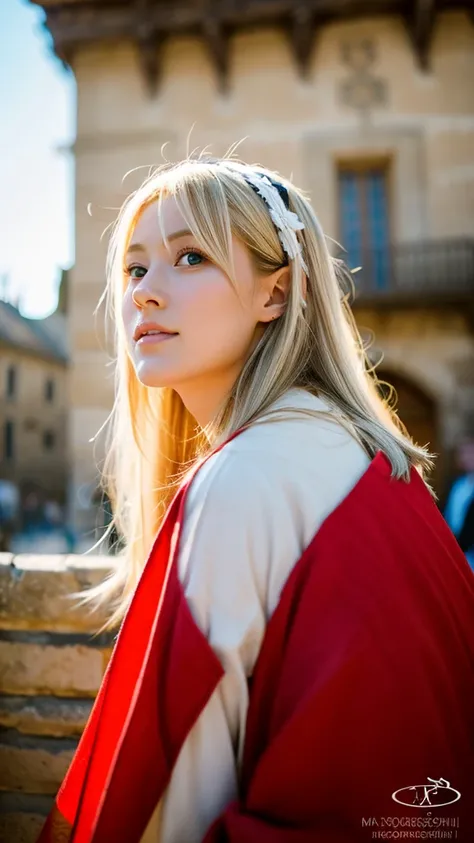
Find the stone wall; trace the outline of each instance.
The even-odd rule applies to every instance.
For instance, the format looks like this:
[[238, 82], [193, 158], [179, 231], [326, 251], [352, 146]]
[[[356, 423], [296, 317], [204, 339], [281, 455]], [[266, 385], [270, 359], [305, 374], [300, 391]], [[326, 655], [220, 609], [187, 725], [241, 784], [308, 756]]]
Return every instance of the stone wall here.
[[[146, 91], [134, 43], [93, 43], [77, 51], [72, 64], [77, 83], [77, 137], [74, 150], [76, 168], [75, 217], [76, 264], [71, 274], [71, 344], [72, 350], [70, 436], [72, 466], [71, 489], [71, 516], [80, 535], [94, 529], [96, 511], [91, 499], [98, 480], [97, 464], [103, 459], [104, 439], [93, 439], [108, 417], [113, 403], [113, 370], [109, 358], [111, 333], [104, 332], [104, 307], [95, 310], [103, 292], [107, 238], [103, 234], [124, 198], [147, 176], [149, 166], [182, 157], [190, 150], [208, 145], [214, 154], [222, 154], [234, 143], [246, 137], [238, 153], [247, 160], [275, 168], [307, 190], [327, 234], [338, 239], [337, 165], [359, 158], [387, 160], [390, 166], [390, 211], [393, 242], [471, 235], [474, 216], [474, 87], [466, 82], [474, 76], [474, 27], [465, 12], [440, 14], [433, 34], [431, 72], [425, 73], [418, 67], [401, 17], [390, 16], [337, 22], [321, 28], [306, 81], [299, 77], [284, 31], [270, 27], [237, 33], [232, 39], [229, 93], [220, 94], [203, 39], [197, 36], [171, 37], [163, 49], [159, 92], [152, 98]], [[418, 383], [411, 357], [393, 335], [385, 350], [383, 332], [379, 332], [376, 343], [393, 358], [402, 358], [406, 376]], [[466, 421], [460, 410], [454, 426], [461, 427]], [[441, 439], [450, 438], [450, 432], [441, 431]]]
[[105, 557], [63, 556], [43, 556], [0, 554], [0, 841], [7, 843], [34, 843], [71, 760], [100, 684], [113, 644], [113, 633], [92, 637], [104, 620], [103, 616], [78, 607], [68, 596], [73, 592], [82, 590], [101, 581], [107, 573]]

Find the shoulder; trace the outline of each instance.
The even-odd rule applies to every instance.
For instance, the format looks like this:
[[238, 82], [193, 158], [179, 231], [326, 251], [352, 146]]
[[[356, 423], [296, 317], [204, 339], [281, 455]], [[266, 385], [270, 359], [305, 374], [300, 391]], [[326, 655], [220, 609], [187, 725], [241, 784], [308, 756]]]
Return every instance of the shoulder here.
[[317, 506], [318, 491], [334, 489], [334, 495], [329, 494], [329, 503], [336, 505], [350, 490], [369, 465], [370, 459], [356, 440], [339, 422], [326, 403], [301, 389], [290, 391], [270, 408], [278, 411], [278, 415], [267, 415], [239, 434], [205, 462], [194, 478], [188, 493], [187, 508], [188, 513], [206, 503], [225, 516], [231, 504], [238, 504], [239, 511], [252, 511], [255, 506], [277, 502], [279, 497], [298, 496], [311, 488], [312, 494], [307, 506]]
[[289, 393], [278, 404], [286, 413], [278, 419], [271, 417], [244, 430], [202, 465], [193, 479], [187, 495], [181, 541], [180, 579], [189, 585], [190, 578], [218, 582], [223, 574], [228, 583], [234, 575], [243, 583], [246, 572], [256, 586], [269, 613], [275, 606], [282, 584], [324, 520], [349, 492], [367, 468], [369, 459], [358, 443], [338, 422], [327, 417], [317, 417], [301, 413], [301, 409], [327, 410], [327, 405], [298, 389]]
[[267, 536], [272, 533], [276, 503], [274, 492], [278, 470], [266, 454], [259, 453], [257, 460], [253, 452], [241, 447], [233, 447], [235, 439], [206, 461], [193, 479], [186, 498], [180, 548], [180, 579], [187, 584], [198, 572], [202, 580], [208, 577], [203, 574], [204, 568], [216, 584], [219, 577], [219, 571], [225, 566], [228, 583], [233, 573], [239, 569], [239, 575], [243, 575], [244, 566], [261, 565], [266, 554], [265, 543]]

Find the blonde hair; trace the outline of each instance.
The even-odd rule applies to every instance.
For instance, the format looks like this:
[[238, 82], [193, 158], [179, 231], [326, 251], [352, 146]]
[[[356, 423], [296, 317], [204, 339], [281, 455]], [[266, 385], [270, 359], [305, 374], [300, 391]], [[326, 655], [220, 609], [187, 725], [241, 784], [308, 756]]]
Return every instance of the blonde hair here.
[[123, 538], [124, 548], [114, 557], [112, 572], [102, 583], [79, 594], [81, 603], [106, 608], [110, 616], [100, 631], [115, 627], [123, 618], [170, 500], [187, 473], [203, 456], [237, 430], [261, 419], [273, 403], [291, 387], [300, 387], [326, 399], [335, 414], [372, 457], [381, 450], [391, 463], [393, 476], [408, 479], [412, 465], [422, 471], [432, 466], [427, 450], [414, 444], [388, 402], [378, 393], [376, 376], [370, 365], [348, 303], [340, 285], [341, 263], [330, 256], [324, 233], [305, 193], [279, 174], [258, 166], [253, 168], [279, 182], [288, 190], [289, 207], [305, 225], [297, 234], [308, 271], [305, 311], [301, 307], [302, 271], [299, 256], [290, 261], [291, 285], [285, 314], [267, 326], [261, 339], [249, 356], [221, 413], [202, 431], [173, 388], [148, 388], [139, 382], [127, 350], [121, 307], [124, 285], [123, 261], [135, 223], [145, 206], [157, 200], [159, 213], [163, 199], [173, 195], [184, 218], [205, 252], [227, 275], [238, 290], [231, 259], [231, 234], [247, 245], [258, 273], [272, 273], [287, 262], [276, 229], [262, 200], [236, 170], [232, 172], [232, 160], [202, 156], [159, 168], [124, 202], [112, 232], [107, 263], [107, 282], [103, 297], [116, 330], [116, 398], [108, 424], [107, 453], [101, 482], [112, 503], [114, 518], [100, 542], [104, 540], [114, 525]]

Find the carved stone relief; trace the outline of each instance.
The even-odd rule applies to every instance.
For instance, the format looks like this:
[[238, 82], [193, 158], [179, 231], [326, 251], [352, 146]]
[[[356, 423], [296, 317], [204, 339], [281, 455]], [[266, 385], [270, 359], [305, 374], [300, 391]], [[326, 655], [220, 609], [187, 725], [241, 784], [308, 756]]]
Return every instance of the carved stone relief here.
[[374, 67], [376, 60], [376, 47], [374, 41], [367, 39], [357, 41], [341, 43], [341, 60], [348, 69], [350, 75], [339, 85], [339, 95], [342, 103], [362, 113], [366, 113], [375, 107], [387, 105], [388, 93], [387, 83], [375, 74]]

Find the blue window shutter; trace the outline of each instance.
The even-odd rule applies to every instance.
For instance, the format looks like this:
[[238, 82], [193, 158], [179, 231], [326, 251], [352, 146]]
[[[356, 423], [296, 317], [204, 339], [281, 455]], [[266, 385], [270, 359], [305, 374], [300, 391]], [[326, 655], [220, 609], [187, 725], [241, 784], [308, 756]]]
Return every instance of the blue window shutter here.
[[366, 177], [367, 203], [367, 223], [369, 247], [372, 255], [372, 270], [375, 289], [383, 289], [388, 286], [390, 269], [389, 256], [389, 231], [387, 185], [384, 171], [377, 170], [367, 172]]
[[390, 248], [388, 195], [385, 168], [369, 167], [365, 169], [356, 168], [353, 170], [344, 168], [339, 171], [338, 183], [340, 216], [340, 241], [346, 252], [345, 259], [349, 268], [362, 267], [361, 276], [355, 275], [356, 284], [362, 282], [366, 289], [386, 289], [390, 282]]

